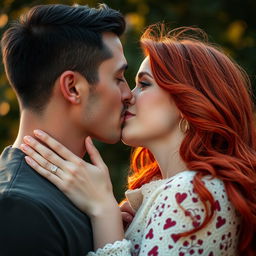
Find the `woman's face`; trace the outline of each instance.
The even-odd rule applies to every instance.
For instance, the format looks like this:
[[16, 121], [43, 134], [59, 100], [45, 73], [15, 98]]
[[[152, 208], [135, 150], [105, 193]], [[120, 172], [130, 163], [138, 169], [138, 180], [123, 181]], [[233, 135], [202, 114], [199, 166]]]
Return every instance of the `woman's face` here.
[[135, 98], [135, 103], [128, 108], [128, 111], [125, 116], [124, 126], [122, 132], [122, 141], [126, 144], [134, 147], [141, 146], [149, 148], [152, 143], [166, 142], [179, 130], [178, 125], [180, 118], [180, 113], [170, 95], [167, 91], [158, 86], [153, 77], [150, 65], [149, 57], [146, 57], [142, 63], [136, 77], [136, 85], [132, 92]]

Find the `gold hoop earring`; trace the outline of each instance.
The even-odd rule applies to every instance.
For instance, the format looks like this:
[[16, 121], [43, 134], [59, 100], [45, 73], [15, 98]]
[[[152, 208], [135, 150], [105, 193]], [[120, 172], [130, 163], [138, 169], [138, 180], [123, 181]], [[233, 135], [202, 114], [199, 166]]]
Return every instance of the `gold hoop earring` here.
[[186, 133], [190, 128], [189, 124], [187, 120], [183, 118], [181, 118], [179, 122], [179, 129], [184, 133]]

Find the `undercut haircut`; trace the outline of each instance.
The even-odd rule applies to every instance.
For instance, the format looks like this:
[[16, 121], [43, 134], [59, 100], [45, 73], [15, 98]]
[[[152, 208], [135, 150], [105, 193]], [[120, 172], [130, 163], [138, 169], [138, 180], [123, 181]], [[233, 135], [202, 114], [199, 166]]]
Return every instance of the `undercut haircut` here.
[[51, 97], [53, 87], [56, 80], [64, 71], [69, 70], [79, 72], [91, 84], [96, 84], [98, 80], [98, 67], [103, 61], [112, 57], [112, 53], [102, 41], [102, 33], [107, 32], [111, 32], [118, 36], [122, 35], [125, 29], [125, 22], [124, 18], [120, 12], [110, 8], [106, 5], [102, 4], [97, 8], [93, 8], [78, 5], [70, 6], [59, 4], [53, 5], [39, 5], [34, 7], [17, 21], [13, 23], [3, 36], [1, 42], [3, 61], [8, 79], [11, 85], [16, 92], [22, 107], [31, 109], [37, 111], [43, 110]]

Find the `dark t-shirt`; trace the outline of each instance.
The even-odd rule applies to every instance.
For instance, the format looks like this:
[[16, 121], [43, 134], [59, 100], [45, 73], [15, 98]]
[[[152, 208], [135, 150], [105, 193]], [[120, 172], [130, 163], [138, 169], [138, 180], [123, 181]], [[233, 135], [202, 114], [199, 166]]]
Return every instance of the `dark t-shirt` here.
[[27, 165], [24, 159], [24, 155], [22, 151], [16, 148], [8, 147], [3, 152], [0, 157], [0, 256], [69, 256], [85, 256], [87, 252], [93, 250], [92, 232], [89, 218], [77, 208], [72, 203], [61, 191]]

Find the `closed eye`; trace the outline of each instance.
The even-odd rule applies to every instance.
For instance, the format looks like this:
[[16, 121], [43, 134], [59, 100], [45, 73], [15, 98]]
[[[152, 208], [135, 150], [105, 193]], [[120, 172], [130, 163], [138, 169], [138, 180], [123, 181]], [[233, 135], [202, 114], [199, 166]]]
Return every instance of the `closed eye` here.
[[119, 84], [127, 81], [123, 78], [116, 78], [117, 84]]
[[141, 81], [139, 83], [141, 88], [147, 87], [151, 85], [149, 82]]

